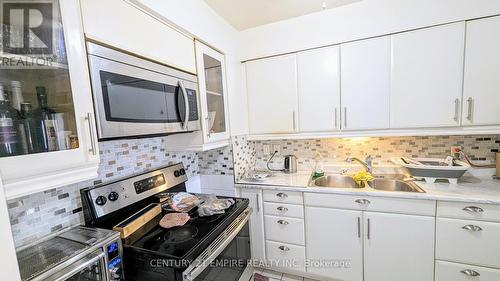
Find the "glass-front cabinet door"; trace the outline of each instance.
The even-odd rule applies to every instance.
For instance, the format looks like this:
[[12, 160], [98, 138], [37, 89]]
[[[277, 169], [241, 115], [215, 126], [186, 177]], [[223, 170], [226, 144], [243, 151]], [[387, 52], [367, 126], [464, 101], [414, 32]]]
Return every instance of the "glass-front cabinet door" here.
[[[24, 189], [27, 182], [36, 180], [38, 186], [42, 189], [70, 181], [78, 181], [82, 176], [71, 176], [73, 172], [84, 166], [88, 169], [96, 164], [99, 160], [92, 106], [89, 77], [78, 3], [76, 0], [46, 1], [25, 0], [21, 1], [8, 1], [0, 0], [2, 23], [1, 57], [0, 68], [0, 170], [8, 195], [25, 193]], [[58, 179], [58, 173], [65, 171], [67, 180]], [[52, 183], [44, 182], [49, 176]], [[12, 186], [21, 186], [14, 191]]]
[[197, 63], [201, 105], [201, 109], [203, 120], [202, 126], [204, 134], [204, 139], [205, 143], [215, 142], [229, 139], [229, 131], [227, 101], [226, 76], [224, 55], [201, 43], [196, 40]]

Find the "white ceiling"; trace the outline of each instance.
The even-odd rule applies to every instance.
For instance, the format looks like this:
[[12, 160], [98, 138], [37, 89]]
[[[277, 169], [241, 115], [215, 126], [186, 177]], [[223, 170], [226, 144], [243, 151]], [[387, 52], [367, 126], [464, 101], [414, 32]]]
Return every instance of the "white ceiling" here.
[[325, 9], [329, 9], [361, 1], [362, 0], [205, 0], [217, 13], [238, 30], [243, 30], [261, 25], [291, 18], [303, 15], [321, 11], [323, 10], [323, 3], [327, 4]]

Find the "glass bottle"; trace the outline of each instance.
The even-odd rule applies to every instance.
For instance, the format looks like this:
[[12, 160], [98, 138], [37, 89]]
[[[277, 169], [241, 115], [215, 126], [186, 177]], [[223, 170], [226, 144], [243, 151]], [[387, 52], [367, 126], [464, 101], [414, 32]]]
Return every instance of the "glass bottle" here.
[[21, 83], [18, 81], [11, 81], [11, 85], [12, 101], [12, 107], [18, 111], [19, 113], [21, 110], [21, 105], [24, 101], [24, 100], [21, 88]]
[[18, 117], [18, 113], [10, 104], [7, 98], [4, 86], [0, 84], [0, 157], [10, 156], [14, 156], [20, 153], [20, 144], [19, 139], [20, 135], [18, 131], [18, 127], [17, 125], [19, 121]]
[[37, 120], [34, 114], [32, 104], [28, 102], [24, 103], [21, 103], [21, 114], [24, 127], [26, 142], [28, 153], [34, 153], [41, 152], [41, 138], [39, 130], [37, 128]]
[[57, 149], [57, 137], [53, 126], [51, 126], [52, 122], [52, 114], [56, 112], [48, 106], [48, 97], [47, 92], [45, 87], [41, 86], [36, 87], [37, 96], [39, 107], [35, 113], [35, 117], [37, 118], [37, 131], [39, 132], [41, 148], [42, 152], [52, 151]]

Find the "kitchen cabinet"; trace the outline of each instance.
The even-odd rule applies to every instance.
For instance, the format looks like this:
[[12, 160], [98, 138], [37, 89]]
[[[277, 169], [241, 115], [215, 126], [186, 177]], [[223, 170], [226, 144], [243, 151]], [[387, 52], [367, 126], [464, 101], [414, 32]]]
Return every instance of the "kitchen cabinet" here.
[[392, 128], [443, 127], [455, 127], [460, 125], [461, 100], [462, 94], [464, 43], [465, 38], [465, 22], [455, 23], [391, 35], [392, 53], [392, 70], [390, 104], [390, 120]]
[[250, 134], [291, 133], [297, 132], [298, 121], [297, 123], [298, 114], [297, 79], [296, 62], [296, 53], [246, 62], [246, 74], [249, 116], [249, 130]]
[[363, 252], [362, 247], [363, 243], [361, 223], [362, 217], [362, 211], [343, 210], [327, 208], [311, 207], [305, 206], [306, 235], [306, 258], [310, 261], [339, 261], [338, 266], [323, 266], [311, 264], [307, 269], [307, 272], [318, 276], [337, 280], [352, 281], [359, 281], [363, 280]]
[[87, 38], [134, 54], [143, 57], [178, 68], [191, 73], [196, 73], [194, 42], [192, 38], [174, 29], [165, 23], [134, 6], [130, 2], [122, 0], [81, 0], [81, 7], [85, 34]]
[[364, 281], [398, 281], [402, 280], [409, 281], [414, 281], [433, 280], [434, 276], [434, 246], [435, 218], [431, 217], [407, 215], [369, 212], [364, 212], [363, 216], [364, 222]]
[[299, 110], [298, 115], [299, 127], [301, 132], [310, 132], [333, 131], [340, 129], [340, 75], [339, 46], [328, 47], [305, 51], [297, 53], [297, 74], [298, 98]]
[[500, 55], [498, 51], [500, 48], [500, 16], [487, 18], [467, 22], [466, 28], [467, 36], [465, 50], [465, 56], [463, 106], [462, 124], [465, 126], [478, 125], [500, 125], [500, 80], [497, 78], [500, 77]]
[[244, 186], [240, 186], [240, 197], [249, 199], [249, 207], [252, 208], [252, 213], [249, 220], [250, 241], [251, 245], [251, 255], [253, 260], [264, 261], [266, 258], [266, 248], [264, 232], [264, 223], [263, 198], [261, 189], [245, 188]]
[[341, 98], [342, 108], [342, 130], [350, 130], [385, 129], [390, 128], [390, 98], [391, 48], [390, 35], [376, 38], [357, 41], [341, 45], [341, 90], [342, 94]]
[[472, 280], [477, 281], [495, 281], [500, 280], [500, 270], [496, 269], [480, 267], [470, 265], [453, 263], [444, 261], [436, 261], [436, 268], [435, 281], [468, 281]]
[[[55, 25], [53, 29], [55, 43], [48, 60], [43, 54], [36, 58], [47, 63], [43, 67], [15, 68], [1, 69], [0, 82], [5, 90], [9, 89], [11, 103], [15, 113], [12, 117], [14, 126], [2, 129], [2, 133], [16, 132], [8, 138], [2, 137], [2, 157], [0, 157], [0, 169], [7, 199], [95, 178], [100, 160], [94, 118], [94, 113], [80, 11], [79, 2], [75, 0], [54, 2], [53, 17]], [[8, 58], [18, 60], [24, 60], [28, 58], [17, 54], [8, 54], [5, 48], [2, 59]], [[5, 147], [16, 147], [14, 152], [6, 153]], [[10, 123], [5, 118], [1, 124]], [[18, 111], [22, 104], [22, 115]]]
[[166, 144], [169, 149], [174, 151], [178, 150], [191, 151], [205, 151], [229, 145], [229, 140], [230, 136], [229, 129], [229, 122], [228, 99], [226, 79], [226, 70], [224, 53], [222, 54], [210, 47], [196, 40], [196, 55], [198, 78], [200, 118], [202, 130], [186, 134], [180, 134], [167, 136], [166, 140]]

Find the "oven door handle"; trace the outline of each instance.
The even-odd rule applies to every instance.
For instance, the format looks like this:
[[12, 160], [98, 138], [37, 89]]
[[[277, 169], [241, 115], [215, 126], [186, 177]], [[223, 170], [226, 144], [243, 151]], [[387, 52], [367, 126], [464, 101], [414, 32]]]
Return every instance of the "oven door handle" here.
[[[105, 256], [105, 252], [99, 251], [101, 252], [95, 252], [86, 256], [60, 271], [43, 280], [50, 281], [64, 281], [93, 264], [100, 261], [102, 263], [104, 263]], [[106, 270], [101, 273], [102, 276], [106, 276]], [[103, 267], [101, 265], [100, 270], [103, 270]]]
[[[236, 218], [235, 223], [233, 223], [207, 247], [207, 249], [198, 256], [193, 262], [183, 273], [183, 281], [192, 281], [204, 271], [233, 240], [245, 225], [249, 219], [252, 212], [252, 208], [247, 208]], [[214, 245], [218, 244], [221, 239], [223, 239], [223, 242], [215, 248]], [[205, 258], [199, 258], [205, 256], [209, 256]], [[212, 250], [213, 247], [216, 250]]]
[[185, 115], [183, 120], [183, 128], [184, 130], [188, 130], [189, 117], [190, 113], [190, 109], [188, 96], [183, 81], [179, 80], [178, 83], [178, 84], [183, 95], [185, 108]]

